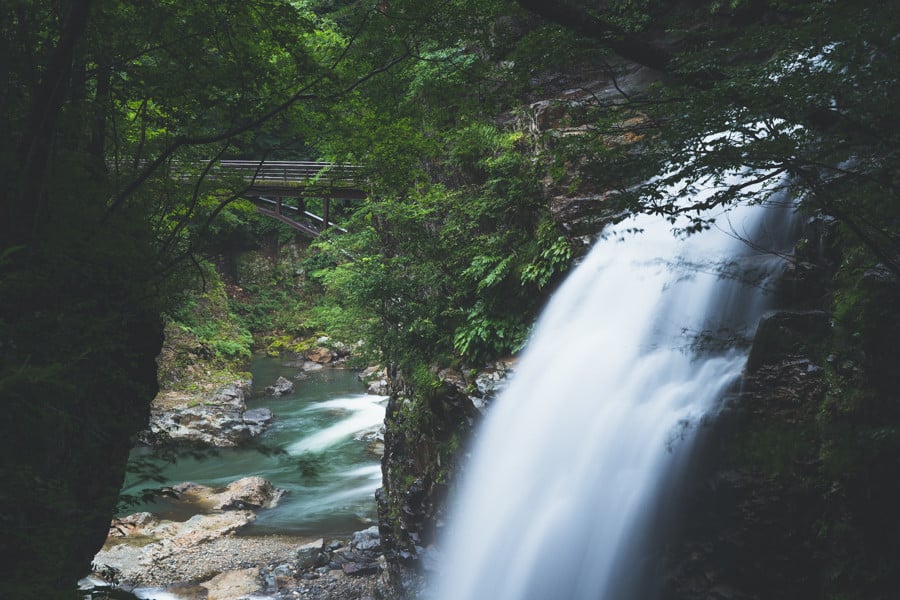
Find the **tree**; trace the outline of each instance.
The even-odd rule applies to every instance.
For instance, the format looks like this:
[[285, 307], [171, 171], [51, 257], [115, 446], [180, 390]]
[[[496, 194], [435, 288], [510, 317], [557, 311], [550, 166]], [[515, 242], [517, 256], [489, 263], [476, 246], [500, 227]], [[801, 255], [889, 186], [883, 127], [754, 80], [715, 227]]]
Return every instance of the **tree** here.
[[146, 425], [149, 404], [157, 388], [155, 358], [162, 342], [161, 312], [178, 283], [171, 275], [199, 248], [206, 225], [240, 194], [230, 183], [208, 178], [210, 162], [222, 156], [275, 152], [282, 141], [255, 136], [276, 118], [304, 141], [322, 106], [390, 67], [396, 56], [370, 69], [347, 65], [347, 49], [354, 41], [308, 3], [283, 1], [217, 2], [120, 2], [116, 0], [0, 2], [0, 49], [4, 85], [0, 94], [0, 175], [6, 183], [0, 197], [0, 387], [5, 415], [0, 455], [5, 482], [0, 498], [4, 561], [0, 571], [0, 595], [12, 597], [68, 597], [104, 538], [116, 501], [133, 435]]
[[[598, 9], [576, 0], [541, 3], [520, 0], [520, 5], [626, 58], [661, 71], [664, 86], [639, 98], [622, 98], [594, 109], [587, 121], [608, 122], [611, 115], [641, 115], [648, 129], [638, 168], [631, 177], [608, 183], [623, 193], [619, 198], [633, 209], [676, 216], [737, 201], [756, 201], [785, 186], [810, 210], [835, 219], [871, 253], [873, 260], [900, 277], [900, 207], [897, 202], [898, 137], [893, 124], [897, 113], [895, 66], [900, 50], [896, 36], [898, 13], [884, 3], [768, 2], [758, 0], [721, 3], [604, 2]], [[665, 190], [680, 181], [686, 196], [698, 186], [721, 182], [727, 173], [756, 172], [756, 184], [720, 185], [718, 191], [702, 203], [684, 202]], [[620, 158], [634, 164], [634, 153]], [[694, 228], [703, 225], [693, 218]]]

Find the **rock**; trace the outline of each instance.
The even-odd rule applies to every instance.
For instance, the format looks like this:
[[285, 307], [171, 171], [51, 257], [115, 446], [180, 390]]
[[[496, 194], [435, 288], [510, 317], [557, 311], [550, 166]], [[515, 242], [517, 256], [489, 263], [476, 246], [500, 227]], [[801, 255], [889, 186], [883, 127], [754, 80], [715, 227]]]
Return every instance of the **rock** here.
[[257, 567], [239, 570], [227, 571], [216, 576], [200, 585], [208, 590], [207, 600], [239, 600], [255, 592], [261, 591], [262, 587]]
[[484, 413], [488, 405], [504, 388], [515, 364], [515, 358], [498, 360], [488, 365], [475, 376], [474, 381], [475, 392], [468, 397], [479, 412]]
[[159, 519], [151, 513], [147, 512], [139, 512], [120, 518], [113, 518], [109, 531], [109, 537], [133, 537], [143, 535], [145, 531], [154, 527], [159, 524]]
[[380, 536], [378, 526], [373, 526], [365, 530], [354, 532], [351, 542], [351, 548], [355, 550], [373, 550], [380, 547]]
[[305, 544], [297, 549], [297, 562], [298, 568], [302, 570], [312, 568], [316, 566], [321, 566], [321, 564], [327, 564], [328, 560], [327, 554], [323, 552], [324, 546], [324, 539], [319, 539], [315, 541]]
[[274, 396], [280, 396], [293, 393], [294, 389], [294, 383], [280, 375], [273, 386], [267, 386], [265, 389], [266, 394]]
[[770, 311], [761, 318], [747, 361], [747, 372], [753, 372], [763, 365], [777, 362], [792, 355], [807, 354], [811, 353], [816, 344], [822, 343], [830, 333], [830, 321], [827, 313], [823, 311]]
[[249, 390], [250, 381], [238, 381], [225, 386], [206, 398], [175, 392], [160, 393], [152, 404], [149, 430], [140, 437], [146, 444], [175, 443], [220, 447], [233, 447], [247, 442], [262, 432], [271, 421], [262, 409], [247, 410], [245, 398]]
[[387, 371], [384, 367], [372, 365], [363, 370], [358, 374], [358, 378], [362, 381], [367, 384], [367, 391], [369, 394], [385, 396], [389, 394], [389, 384], [387, 375]]
[[242, 415], [243, 422], [251, 428], [254, 436], [258, 435], [270, 425], [274, 419], [274, 415], [269, 408], [262, 407], [247, 410]]
[[376, 573], [379, 569], [378, 563], [369, 563], [349, 562], [343, 564], [341, 568], [344, 574], [352, 576], [370, 575]]
[[438, 378], [447, 383], [453, 386], [463, 393], [467, 392], [468, 383], [462, 373], [456, 369], [448, 369], [441, 369], [437, 374]]
[[219, 489], [190, 482], [179, 484], [172, 488], [179, 501], [194, 504], [205, 510], [236, 510], [270, 508], [276, 505], [284, 491], [274, 487], [269, 481], [257, 476], [250, 476], [233, 481], [225, 489]]
[[324, 365], [330, 363], [334, 360], [334, 355], [330, 349], [322, 346], [318, 346], [309, 350], [305, 353], [305, 357], [312, 362]]
[[111, 535], [104, 546], [94, 557], [94, 568], [96, 572], [113, 572], [121, 583], [140, 584], [154, 565], [159, 564], [200, 545], [216, 540], [245, 526], [256, 518], [252, 511], [229, 511], [210, 515], [198, 514], [183, 522], [147, 519], [139, 514], [118, 520], [144, 524], [135, 528], [129, 538], [138, 537], [129, 543], [119, 536]]
[[569, 196], [559, 196], [552, 198], [550, 205], [551, 214], [556, 221], [562, 223], [564, 228], [572, 235], [582, 235], [598, 231], [607, 223], [612, 221], [617, 214], [612, 202], [607, 202], [613, 197], [611, 191], [606, 193], [573, 197]]

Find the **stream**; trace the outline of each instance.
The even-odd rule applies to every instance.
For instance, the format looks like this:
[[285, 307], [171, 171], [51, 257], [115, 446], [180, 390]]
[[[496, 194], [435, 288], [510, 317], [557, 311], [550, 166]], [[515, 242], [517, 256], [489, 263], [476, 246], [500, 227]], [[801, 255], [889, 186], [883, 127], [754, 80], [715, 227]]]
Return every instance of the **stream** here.
[[[159, 468], [164, 481], [159, 483], [140, 479], [132, 472], [126, 479], [122, 495], [139, 495], [142, 489], [169, 486], [188, 481], [214, 486], [223, 486], [242, 477], [254, 475], [261, 476], [286, 492], [276, 507], [258, 512], [257, 520], [241, 532], [250, 535], [263, 535], [268, 533], [325, 536], [349, 533], [367, 525], [375, 516], [374, 491], [382, 484], [376, 437], [384, 418], [384, 397], [366, 394], [354, 371], [341, 369], [324, 369], [307, 373], [305, 379], [295, 380], [298, 370], [279, 359], [256, 357], [251, 366], [254, 390], [263, 390], [281, 375], [295, 382], [295, 392], [279, 397], [255, 395], [247, 401], [248, 408], [269, 407], [275, 415], [275, 422], [258, 440], [268, 452], [253, 448], [228, 448], [197, 456], [183, 455], [172, 463], [154, 457], [150, 448], [136, 448], [131, 458], [142, 458]], [[164, 519], [187, 520], [193, 513], [164, 499], [128, 505], [122, 514], [151, 511]]]

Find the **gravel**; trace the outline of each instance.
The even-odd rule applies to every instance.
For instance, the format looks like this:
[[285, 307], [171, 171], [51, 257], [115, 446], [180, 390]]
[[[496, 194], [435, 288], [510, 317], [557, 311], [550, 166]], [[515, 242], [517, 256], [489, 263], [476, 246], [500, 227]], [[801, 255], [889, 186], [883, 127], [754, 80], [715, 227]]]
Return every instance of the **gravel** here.
[[322, 567], [299, 571], [296, 565], [297, 547], [315, 540], [311, 538], [273, 535], [256, 537], [228, 535], [184, 550], [139, 570], [118, 573], [120, 582], [130, 587], [162, 589], [181, 598], [198, 599], [207, 598], [207, 590], [198, 585], [223, 572], [254, 568], [258, 570], [260, 582], [265, 582], [266, 590], [249, 596], [254, 599], [268, 598], [281, 600], [294, 599], [317, 600], [374, 600], [378, 574], [348, 575], [341, 570]]

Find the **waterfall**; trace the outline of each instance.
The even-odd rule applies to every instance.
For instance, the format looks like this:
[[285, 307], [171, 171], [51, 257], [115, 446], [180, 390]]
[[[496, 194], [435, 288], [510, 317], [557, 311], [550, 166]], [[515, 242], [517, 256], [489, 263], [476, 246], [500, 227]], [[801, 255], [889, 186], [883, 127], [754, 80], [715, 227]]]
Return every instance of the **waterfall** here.
[[785, 260], [777, 255], [792, 247], [793, 208], [773, 197], [766, 205], [739, 206], [717, 216], [713, 227], [688, 237], [673, 235], [672, 225], [660, 217], [640, 216], [610, 229], [558, 290], [540, 318], [510, 384], [493, 405], [481, 428], [442, 540], [442, 573], [437, 577], [436, 596], [444, 600], [599, 599], [646, 599], [654, 594], [654, 534], [664, 530], [660, 518], [688, 456], [699, 421], [714, 410], [725, 393], [734, 386], [745, 362], [747, 348], [735, 340], [750, 339], [771, 295], [767, 293]]

